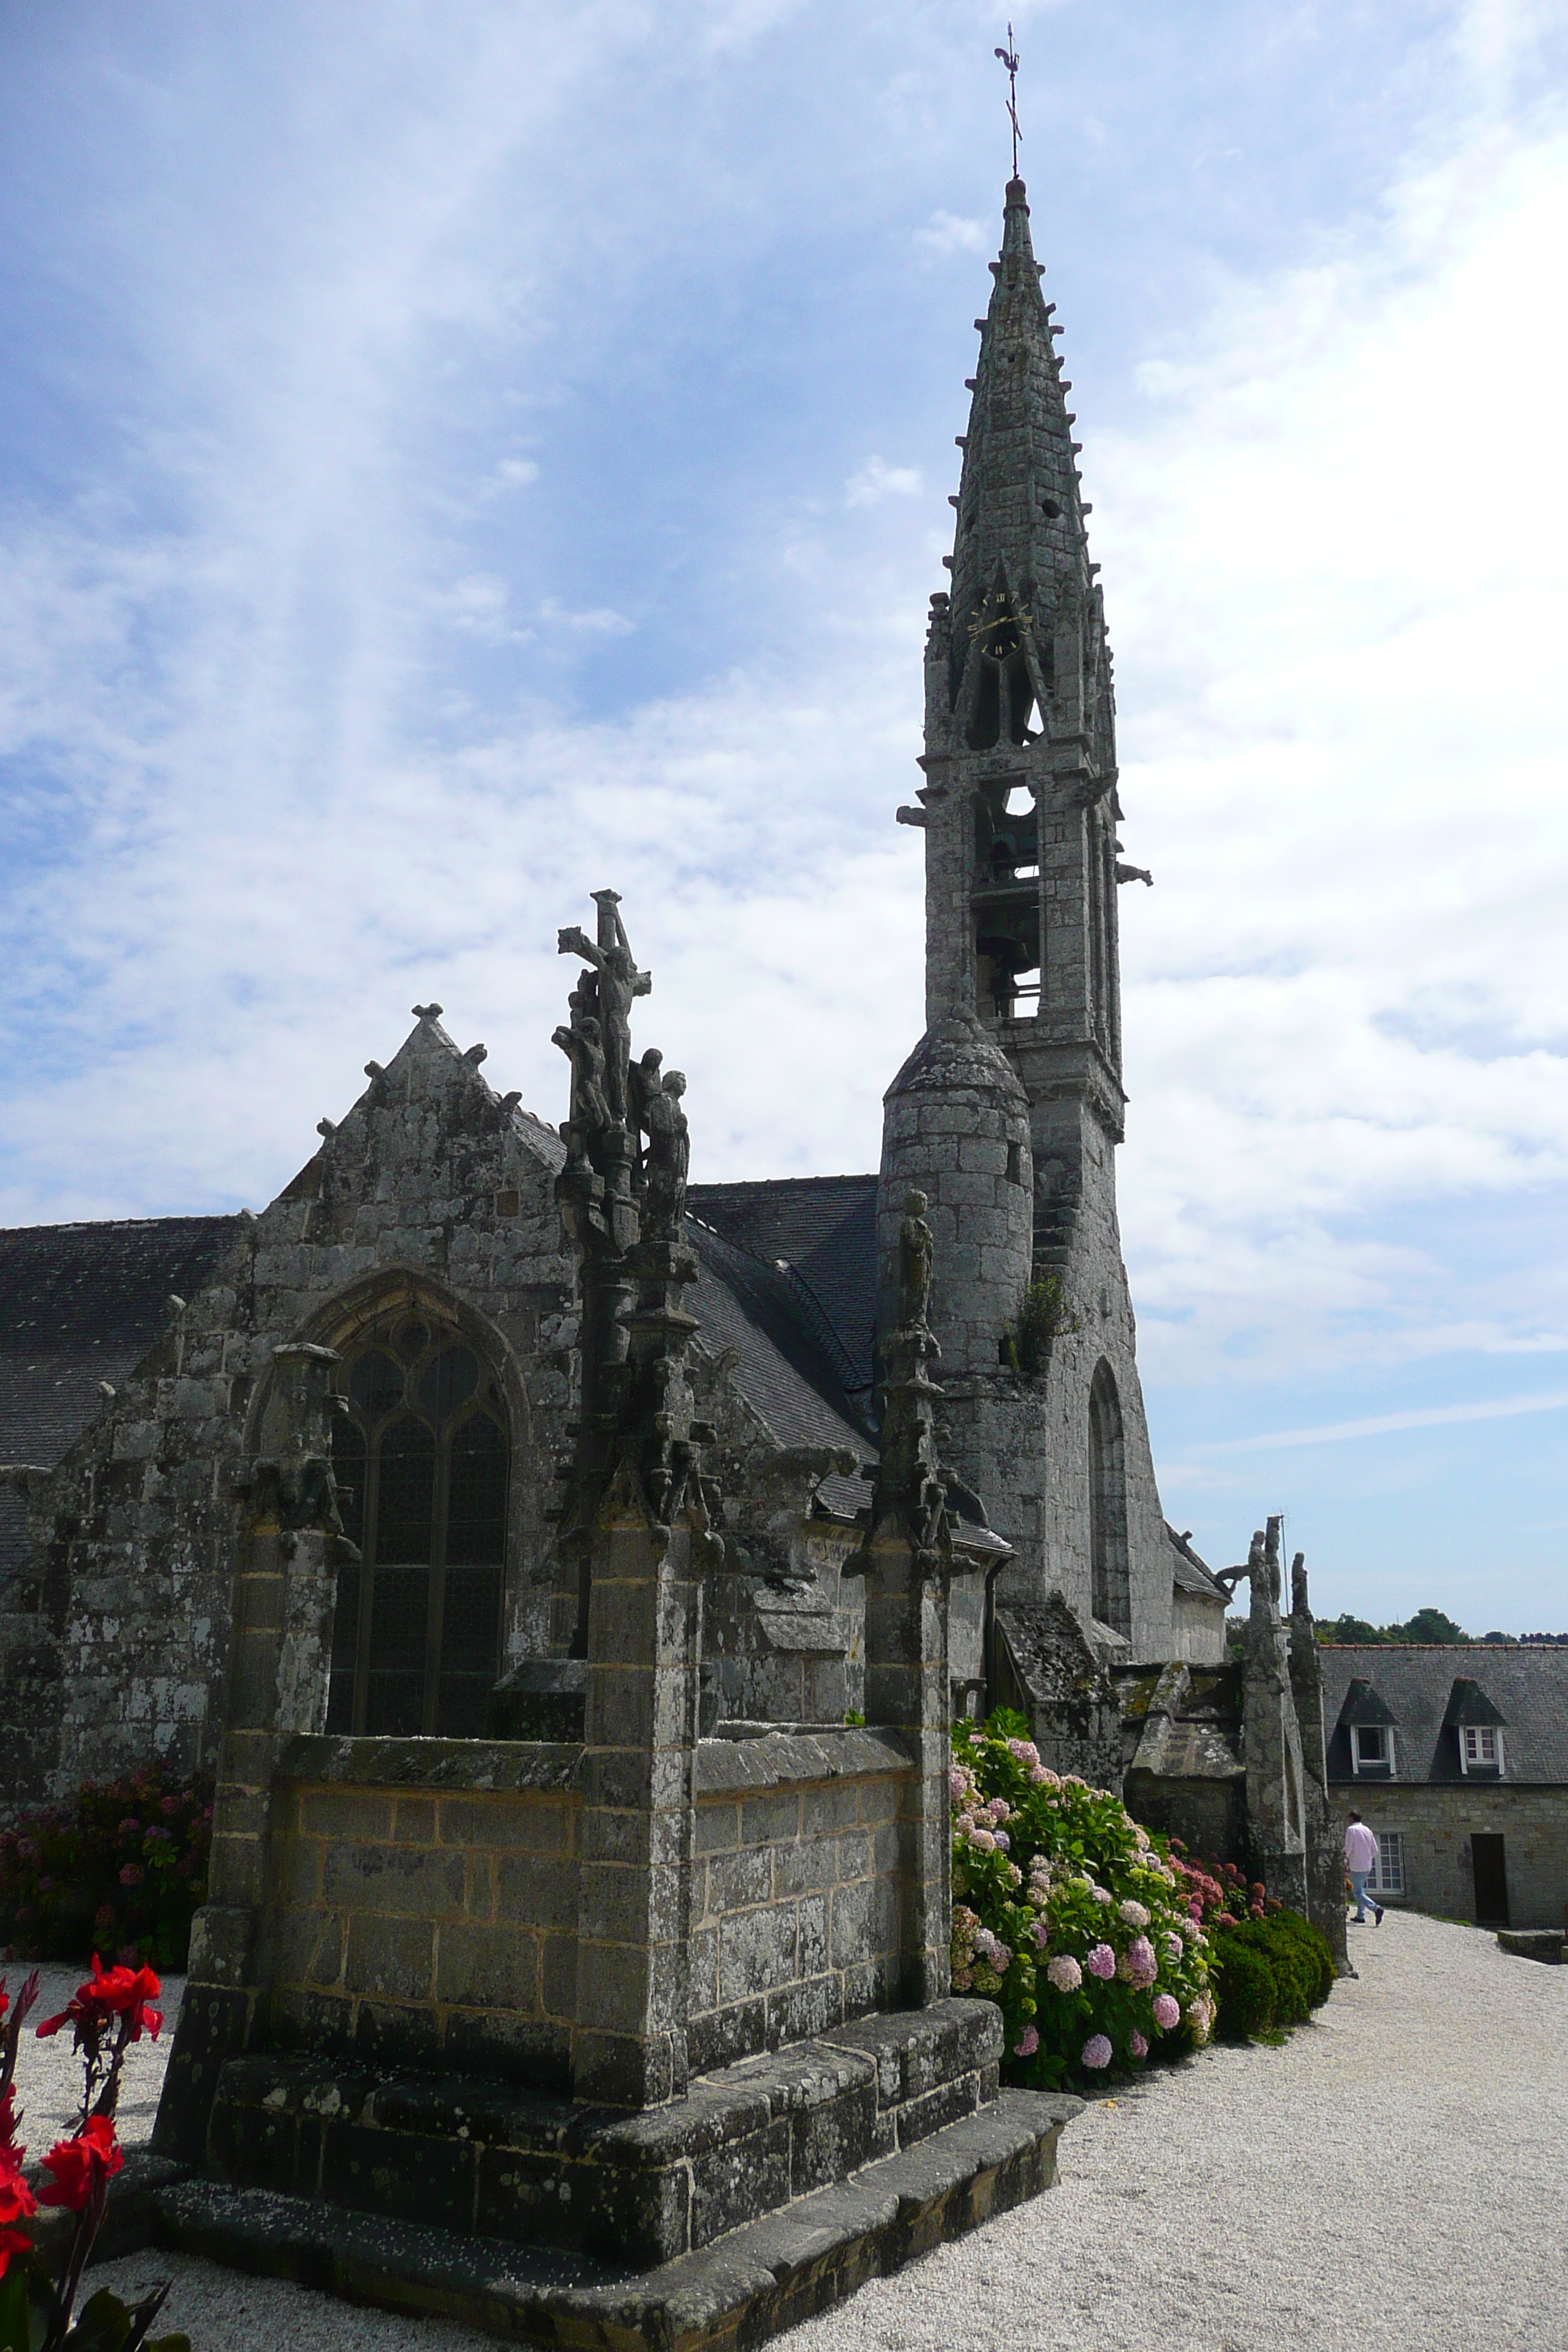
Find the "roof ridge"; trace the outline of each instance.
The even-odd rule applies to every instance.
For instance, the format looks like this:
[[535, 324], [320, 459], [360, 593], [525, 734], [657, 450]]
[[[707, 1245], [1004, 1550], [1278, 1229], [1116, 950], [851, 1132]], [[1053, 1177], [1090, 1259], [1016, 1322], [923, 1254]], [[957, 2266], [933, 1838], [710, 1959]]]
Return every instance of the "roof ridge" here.
[[137, 1218], [79, 1219], [0, 1227], [0, 1239], [11, 1235], [64, 1233], [119, 1231], [181, 1223], [214, 1223], [234, 1222], [245, 1216], [244, 1208], [230, 1211], [174, 1212], [161, 1215]]
[[711, 1181], [689, 1184], [689, 1194], [752, 1190], [767, 1187], [876, 1183], [880, 1181], [876, 1174], [868, 1172], [862, 1174], [824, 1174]]

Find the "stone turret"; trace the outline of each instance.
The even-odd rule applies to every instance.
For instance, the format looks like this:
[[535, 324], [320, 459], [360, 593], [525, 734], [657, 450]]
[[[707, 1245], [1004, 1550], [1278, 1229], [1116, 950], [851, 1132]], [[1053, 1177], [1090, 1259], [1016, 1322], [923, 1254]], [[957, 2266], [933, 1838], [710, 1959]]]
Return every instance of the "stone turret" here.
[[[1007, 186], [1003, 242], [971, 392], [949, 592], [933, 596], [925, 664], [926, 712], [921, 803], [898, 814], [925, 834], [927, 903], [926, 1034], [886, 1097], [880, 1219], [883, 1330], [889, 1291], [885, 1262], [905, 1190], [927, 1192], [944, 1286], [931, 1314], [949, 1400], [946, 1457], [1016, 1549], [998, 1591], [1036, 1603], [1060, 1589], [1094, 1640], [1151, 1661], [1170, 1654], [1173, 1559], [1155, 1484], [1133, 1348], [1134, 1327], [1116, 1217], [1114, 1153], [1124, 1131], [1116, 891], [1136, 870], [1120, 863], [1113, 693], [1102, 600], [1087, 547], [1086, 517], [1051, 307], [1042, 300], [1023, 182]], [[1022, 1346], [1004, 1350], [1005, 1328], [1021, 1318]]]
[[997, 1370], [1005, 1328], [1016, 1318], [1032, 1264], [1032, 1171], [1027, 1100], [1016, 1076], [979, 1020], [954, 1013], [938, 1021], [907, 1060], [885, 1096], [884, 1137], [878, 1204], [880, 1327], [887, 1332], [897, 1300], [900, 1234], [907, 1192], [923, 1192], [936, 1250], [930, 1322], [939, 1346], [942, 1376]]

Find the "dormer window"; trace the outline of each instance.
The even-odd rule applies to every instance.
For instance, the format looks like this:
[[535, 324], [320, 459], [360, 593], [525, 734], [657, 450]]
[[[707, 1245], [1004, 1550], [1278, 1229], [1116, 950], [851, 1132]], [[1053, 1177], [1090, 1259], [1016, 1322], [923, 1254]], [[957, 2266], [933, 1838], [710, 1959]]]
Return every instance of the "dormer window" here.
[[1498, 1780], [1503, 1773], [1503, 1719], [1500, 1711], [1474, 1679], [1463, 1676], [1455, 1680], [1444, 1720], [1445, 1731], [1454, 1731], [1462, 1775]]
[[1501, 1732], [1495, 1727], [1488, 1725], [1465, 1725], [1460, 1727], [1461, 1769], [1468, 1774], [1473, 1772], [1501, 1775], [1503, 1763]]
[[1384, 1725], [1359, 1724], [1352, 1727], [1352, 1767], [1357, 1775], [1371, 1773], [1390, 1776], [1393, 1770], [1393, 1740], [1391, 1728]]

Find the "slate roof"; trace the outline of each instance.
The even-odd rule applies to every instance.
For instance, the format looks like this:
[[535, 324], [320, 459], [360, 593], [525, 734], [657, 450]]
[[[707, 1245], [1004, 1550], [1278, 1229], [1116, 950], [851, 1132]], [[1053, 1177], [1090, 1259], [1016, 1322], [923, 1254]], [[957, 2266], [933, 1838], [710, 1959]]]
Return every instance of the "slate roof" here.
[[784, 1179], [765, 1181], [693, 1185], [687, 1198], [691, 1213], [724, 1241], [773, 1266], [783, 1261], [789, 1270], [796, 1321], [812, 1331], [834, 1366], [842, 1391], [868, 1413], [872, 1383], [877, 1293], [876, 1175]]
[[[714, 1352], [734, 1349], [736, 1382], [784, 1446], [828, 1445], [847, 1449], [862, 1460], [875, 1459], [876, 1444], [860, 1403], [847, 1396], [839, 1379], [837, 1356], [800, 1311], [799, 1293], [784, 1270], [741, 1249], [692, 1217], [688, 1225], [699, 1259], [699, 1278], [686, 1302], [700, 1322], [701, 1343]], [[826, 1506], [852, 1516], [868, 1498], [868, 1487], [854, 1476], [829, 1479], [819, 1491]]]
[[1166, 1529], [1173, 1552], [1173, 1578], [1177, 1588], [1191, 1594], [1228, 1605], [1229, 1595], [1191, 1545], [1186, 1537], [1166, 1522]]
[[[237, 1216], [192, 1216], [135, 1221], [110, 1221], [0, 1230], [0, 1463], [53, 1465], [85, 1428], [100, 1403], [99, 1382], [119, 1383], [168, 1328], [170, 1294], [189, 1299], [212, 1277], [239, 1233]], [[21, 1556], [25, 1522], [22, 1497], [11, 1490], [0, 1490], [0, 1570], [8, 1570]]]
[[[696, 1187], [689, 1195], [700, 1273], [691, 1305], [711, 1346], [735, 1349], [740, 1386], [783, 1444], [833, 1444], [875, 1458], [870, 1383], [875, 1307], [875, 1176]], [[100, 1381], [120, 1382], [167, 1328], [169, 1295], [192, 1299], [215, 1275], [242, 1227], [237, 1215], [114, 1221], [0, 1231], [0, 1463], [54, 1465], [87, 1425], [100, 1404]], [[26, 1519], [21, 1495], [0, 1488], [0, 1570], [20, 1561]], [[829, 1481], [823, 1501], [852, 1514], [868, 1497], [858, 1479]]]
[[1353, 1683], [1364, 1686], [1382, 1702], [1395, 1727], [1396, 1786], [1401, 1781], [1455, 1783], [1463, 1780], [1450, 1709], [1457, 1682], [1474, 1684], [1503, 1721], [1506, 1769], [1502, 1783], [1568, 1784], [1568, 1647], [1479, 1644], [1322, 1646], [1321, 1653], [1330, 1781], [1352, 1783], [1348, 1737], [1342, 1719]]

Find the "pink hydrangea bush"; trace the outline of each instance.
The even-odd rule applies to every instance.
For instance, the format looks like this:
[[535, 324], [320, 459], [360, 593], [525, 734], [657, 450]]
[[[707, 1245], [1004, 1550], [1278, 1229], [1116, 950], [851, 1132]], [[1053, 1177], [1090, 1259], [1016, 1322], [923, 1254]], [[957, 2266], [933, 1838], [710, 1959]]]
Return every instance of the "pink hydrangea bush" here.
[[1133, 1822], [1118, 1798], [1071, 1775], [1059, 1776], [1042, 1763], [1020, 1716], [1000, 1711], [983, 1725], [955, 1727], [952, 1767], [953, 1923], [952, 1954], [953, 1991], [994, 1999], [1004, 2011], [1007, 2079], [1035, 2087], [1054, 2087], [1192, 2047], [1208, 2039], [1215, 2011], [1208, 1988], [1209, 1937], [1191, 1907], [1191, 1888], [1160, 1840]]

